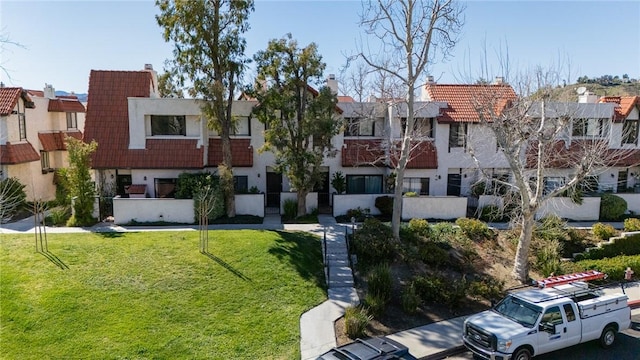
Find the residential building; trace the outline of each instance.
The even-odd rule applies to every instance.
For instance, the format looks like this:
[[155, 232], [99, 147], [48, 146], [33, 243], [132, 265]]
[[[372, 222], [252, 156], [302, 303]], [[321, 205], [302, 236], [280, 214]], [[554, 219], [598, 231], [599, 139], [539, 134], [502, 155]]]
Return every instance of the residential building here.
[[54, 173], [56, 169], [69, 166], [65, 142], [67, 135], [81, 140], [84, 123], [85, 106], [74, 96], [56, 96], [54, 87], [46, 85], [43, 91], [29, 90], [17, 87], [0, 87], [0, 178], [15, 177], [24, 185], [28, 200], [55, 200], [56, 189]]

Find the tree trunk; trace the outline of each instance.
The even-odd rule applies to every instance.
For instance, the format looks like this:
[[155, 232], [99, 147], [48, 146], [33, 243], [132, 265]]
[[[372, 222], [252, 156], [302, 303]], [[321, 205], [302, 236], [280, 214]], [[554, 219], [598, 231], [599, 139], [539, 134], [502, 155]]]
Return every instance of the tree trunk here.
[[519, 238], [512, 274], [515, 278], [523, 284], [526, 284], [529, 279], [529, 264], [528, 260], [533, 231], [535, 226], [535, 211], [525, 211], [523, 214], [522, 227]]
[[221, 136], [222, 149], [223, 157], [223, 163], [226, 167], [230, 174], [231, 184], [226, 184], [225, 188], [224, 188], [225, 206], [227, 214], [227, 217], [232, 218], [236, 216], [235, 201], [235, 197], [233, 185], [233, 179], [232, 156], [230, 138], [228, 129], [223, 129]]
[[399, 240], [400, 238], [399, 233], [401, 220], [402, 200], [402, 196], [404, 173], [404, 168], [397, 167], [396, 174], [393, 204], [392, 220], [391, 222], [392, 228], [392, 232], [394, 239]]
[[306, 197], [308, 193], [307, 191], [303, 191], [299, 190], [297, 193], [297, 215], [298, 217], [306, 215]]

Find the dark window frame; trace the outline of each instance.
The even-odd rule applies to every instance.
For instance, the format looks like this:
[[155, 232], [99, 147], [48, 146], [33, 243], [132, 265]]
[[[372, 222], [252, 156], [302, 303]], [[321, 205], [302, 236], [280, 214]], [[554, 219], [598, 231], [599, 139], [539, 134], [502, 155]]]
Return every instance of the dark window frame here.
[[[186, 136], [186, 115], [150, 115], [151, 135], [153, 136]], [[173, 123], [169, 123], [170, 120]]]
[[[601, 138], [605, 137], [606, 133], [607, 123], [608, 120], [604, 118], [577, 118], [572, 121], [572, 137], [590, 137]], [[594, 124], [597, 128], [597, 135], [589, 135], [590, 125], [590, 121], [594, 120], [598, 123]]]
[[18, 118], [19, 134], [19, 140], [22, 141], [27, 139], [26, 120], [26, 113], [23, 105], [21, 108], [21, 101], [18, 101], [17, 108], [18, 106], [17, 114]]
[[[414, 122], [413, 135], [424, 137], [435, 138], [434, 133], [435, 128], [434, 126], [435, 122], [435, 118], [419, 117], [415, 117]], [[417, 133], [418, 125], [423, 123], [426, 120], [429, 126], [428, 134], [421, 133], [423, 132]], [[402, 116], [401, 121], [402, 134], [404, 134], [406, 130], [406, 124], [407, 118]]]
[[622, 135], [622, 144], [632, 144], [637, 145], [638, 141], [639, 125], [640, 121], [636, 120], [625, 120], [623, 124]]
[[[422, 196], [429, 196], [430, 181], [430, 177], [405, 177], [403, 181], [403, 193], [410, 192], [415, 192]], [[406, 187], [406, 182], [408, 182], [410, 186]], [[414, 185], [415, 182], [415, 187]]]
[[[154, 178], [154, 192], [156, 198], [175, 198], [175, 195], [177, 183], [178, 178]], [[165, 186], [163, 185], [173, 185], [173, 190], [167, 191], [164, 189], [160, 190], [159, 186]], [[167, 186], [168, 190], [169, 186]]]
[[246, 175], [235, 175], [233, 176], [234, 186], [234, 192], [239, 194], [248, 193], [248, 176]]
[[[381, 175], [355, 174], [353, 175], [347, 175], [346, 178], [347, 190], [347, 194], [378, 194], [382, 193], [383, 187], [383, 176]], [[372, 177], [380, 180], [376, 180], [377, 184], [370, 184], [373, 185], [380, 185], [375, 187], [377, 191], [367, 192], [367, 183]], [[352, 184], [360, 179], [357, 178], [362, 178], [362, 189], [356, 189], [356, 191], [352, 191], [357, 184]]]
[[[365, 137], [372, 137], [376, 136], [375, 127], [375, 119], [368, 118], [354, 117], [345, 118], [346, 124], [346, 128], [344, 132], [344, 136], [353, 137], [358, 137], [356, 136]], [[362, 132], [363, 128], [362, 125], [364, 121], [370, 122], [371, 126], [370, 133]]]
[[240, 117], [238, 123], [239, 123], [245, 119], [246, 119], [247, 123], [247, 132], [245, 133], [239, 133], [237, 127], [237, 125], [235, 129], [231, 129], [231, 135], [236, 136], [251, 136], [251, 116], [247, 116], [249, 117]]
[[77, 113], [75, 112], [66, 112], [66, 119], [67, 129], [77, 129], [78, 127]]
[[40, 155], [41, 169], [43, 174], [47, 173], [51, 170], [49, 152], [45, 151], [40, 151]]
[[468, 129], [468, 123], [463, 123], [458, 122], [449, 124], [449, 149], [454, 148], [465, 148], [467, 140], [466, 141], [466, 136]]

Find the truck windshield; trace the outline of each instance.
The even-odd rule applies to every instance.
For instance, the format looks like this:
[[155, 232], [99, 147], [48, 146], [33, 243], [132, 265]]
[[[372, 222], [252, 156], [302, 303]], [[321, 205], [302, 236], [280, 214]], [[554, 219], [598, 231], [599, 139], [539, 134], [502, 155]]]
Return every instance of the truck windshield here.
[[542, 311], [542, 308], [512, 296], [507, 296], [493, 308], [494, 311], [522, 325], [530, 328], [534, 326]]

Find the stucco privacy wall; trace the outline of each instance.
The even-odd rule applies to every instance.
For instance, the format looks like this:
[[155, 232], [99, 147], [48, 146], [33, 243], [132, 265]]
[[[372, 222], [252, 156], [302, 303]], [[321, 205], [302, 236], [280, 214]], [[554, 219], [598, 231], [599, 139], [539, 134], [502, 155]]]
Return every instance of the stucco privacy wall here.
[[[313, 210], [318, 208], [318, 192], [309, 192], [306, 197], [306, 209], [307, 213], [311, 213]], [[284, 204], [286, 200], [292, 200], [297, 202], [297, 193], [293, 192], [282, 192], [280, 198], [281, 198], [280, 211], [281, 214], [284, 214]]]
[[355, 209], [359, 207], [362, 209], [369, 209], [372, 215], [378, 215], [380, 214], [379, 210], [375, 207], [375, 199], [381, 196], [385, 196], [385, 194], [355, 194], [341, 195], [335, 194], [333, 197], [333, 216], [346, 215], [347, 211], [351, 209]]
[[450, 197], [429, 196], [427, 197], [404, 197], [402, 205], [402, 219], [407, 220], [414, 218], [425, 219], [441, 219], [446, 220], [466, 217], [467, 205], [467, 197]]
[[640, 214], [640, 193], [616, 193], [615, 195], [620, 197], [624, 199], [627, 203], [627, 210], [636, 214]]
[[113, 199], [114, 224], [127, 224], [134, 220], [137, 222], [151, 222], [162, 221], [174, 223], [180, 223], [193, 224], [195, 220], [194, 204], [193, 199], [178, 199], [148, 198], [140, 199], [122, 198], [118, 196]]
[[563, 197], [549, 198], [536, 213], [536, 219], [542, 218], [548, 215], [553, 214], [561, 218], [580, 221], [597, 220], [599, 219], [601, 197], [591, 197], [583, 198], [583, 203], [580, 205], [572, 202], [570, 198]]
[[262, 217], [264, 217], [264, 194], [235, 194], [235, 200], [236, 214], [241, 215], [252, 215]]

